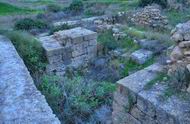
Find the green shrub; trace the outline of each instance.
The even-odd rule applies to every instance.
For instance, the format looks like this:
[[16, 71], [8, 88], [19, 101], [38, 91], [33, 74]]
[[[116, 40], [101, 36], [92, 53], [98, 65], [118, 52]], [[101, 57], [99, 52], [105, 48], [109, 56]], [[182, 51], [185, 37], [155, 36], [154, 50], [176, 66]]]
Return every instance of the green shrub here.
[[56, 4], [50, 4], [47, 6], [47, 10], [50, 12], [58, 12], [62, 10], [61, 6], [60, 6]]
[[97, 39], [99, 43], [105, 47], [106, 49], [111, 50], [116, 49], [119, 45], [115, 39], [112, 34], [112, 31], [111, 30], [107, 30], [109, 31], [105, 31], [104, 33], [99, 34], [98, 39]]
[[79, 12], [83, 10], [84, 5], [82, 1], [80, 0], [72, 0], [74, 1], [70, 4], [69, 9], [71, 11], [75, 12]]
[[46, 58], [45, 58], [43, 53], [43, 49], [39, 41], [37, 41], [34, 37], [29, 34], [25, 32], [17, 31], [11, 31], [7, 32], [4, 32], [4, 33], [12, 42], [17, 50], [17, 51], [21, 57], [24, 61], [30, 72], [33, 73], [37, 71], [41, 71], [44, 70], [46, 63]]
[[94, 110], [104, 104], [111, 105], [112, 103], [112, 94], [115, 90], [116, 89], [115, 84], [114, 84], [107, 82], [96, 82], [92, 80], [86, 80], [81, 77], [76, 76], [71, 79], [65, 77], [63, 78], [62, 79], [56, 76], [44, 76], [42, 79], [42, 83], [39, 85], [39, 89], [45, 96], [49, 104], [52, 108], [59, 118], [59, 119], [65, 123], [76, 123], [77, 119], [80, 119], [84, 121], [87, 121], [89, 117], [93, 114]]
[[55, 32], [62, 30], [71, 29], [73, 27], [67, 24], [64, 24], [60, 26], [53, 26], [50, 30], [50, 35], [54, 33]]
[[48, 24], [44, 21], [40, 20], [36, 20], [28, 18], [23, 18], [25, 19], [18, 20], [15, 24], [15, 26], [14, 26], [16, 30], [24, 30], [39, 29], [44, 29], [48, 27]]
[[81, 118], [82, 120], [86, 120], [95, 109], [99, 107], [103, 104], [111, 105], [112, 103], [112, 93], [115, 91], [115, 87], [116, 88], [114, 84], [106, 82], [96, 82], [92, 80], [89, 80], [87, 81], [80, 77], [75, 77], [72, 79], [65, 78], [65, 80], [62, 86], [65, 94], [65, 101], [63, 109], [64, 111], [64, 119], [66, 122], [67, 123], [74, 123], [76, 118]]
[[176, 65], [176, 68], [174, 72], [173, 70], [171, 74], [170, 75], [170, 79], [169, 86], [173, 89], [177, 90], [178, 91], [182, 91], [180, 90], [185, 89], [189, 86], [190, 82], [190, 74], [187, 68], [183, 65]]
[[154, 3], [161, 5], [163, 7], [167, 7], [167, 0], [140, 0], [139, 5], [142, 6], [146, 6], [151, 4]]
[[42, 77], [42, 81], [38, 87], [38, 88], [46, 98], [52, 108], [54, 112], [61, 112], [60, 109], [59, 103], [60, 105], [60, 103], [63, 99], [63, 94], [61, 89], [59, 85], [58, 84], [58, 83], [60, 79], [56, 76], [50, 76], [46, 75]]

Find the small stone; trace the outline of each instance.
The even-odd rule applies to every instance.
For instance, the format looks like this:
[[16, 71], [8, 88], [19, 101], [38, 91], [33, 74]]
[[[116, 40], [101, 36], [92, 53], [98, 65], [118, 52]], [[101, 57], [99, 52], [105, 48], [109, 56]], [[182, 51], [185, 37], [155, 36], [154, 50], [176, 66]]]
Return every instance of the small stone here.
[[189, 64], [186, 66], [189, 72], [190, 72], [190, 64]]
[[190, 47], [190, 41], [184, 41], [179, 43], [179, 47], [183, 48], [186, 47]]
[[170, 57], [172, 61], [176, 61], [182, 58], [183, 56], [183, 54], [181, 50], [177, 45], [172, 52], [170, 56]]
[[183, 38], [182, 34], [178, 33], [174, 33], [174, 36], [173, 34], [172, 39], [176, 42], [178, 42], [183, 40]]
[[190, 56], [190, 51], [186, 51], [185, 50], [184, 55], [189, 56]]
[[131, 59], [137, 63], [139, 64], [143, 64], [151, 58], [152, 58], [153, 54], [153, 53], [154, 52], [143, 49], [139, 49], [141, 50], [138, 50], [132, 53], [131, 55]]

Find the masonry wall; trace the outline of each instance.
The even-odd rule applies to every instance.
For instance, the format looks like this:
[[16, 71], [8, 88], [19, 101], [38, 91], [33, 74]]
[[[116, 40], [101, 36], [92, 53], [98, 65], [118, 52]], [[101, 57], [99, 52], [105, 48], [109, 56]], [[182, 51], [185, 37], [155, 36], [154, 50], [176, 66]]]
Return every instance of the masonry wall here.
[[97, 49], [97, 33], [83, 28], [78, 27], [73, 29], [61, 31], [57, 32], [50, 36], [42, 37], [40, 39], [44, 48], [46, 52], [46, 56], [48, 60], [49, 64], [47, 67], [47, 71], [51, 73], [52, 72], [54, 72], [59, 75], [63, 75], [66, 67], [71, 67], [78, 68], [79, 66], [83, 66], [91, 61], [96, 57]]
[[190, 122], [190, 100], [183, 100], [176, 96], [171, 96], [170, 98], [166, 99], [162, 99], [162, 97], [167, 89], [167, 86], [163, 83], [155, 84], [152, 88], [148, 89], [143, 88], [147, 85], [147, 83], [154, 79], [161, 70], [163, 68], [159, 64], [155, 64], [151, 66], [135, 73], [117, 82], [118, 86], [117, 90], [114, 94], [113, 111], [112, 115], [114, 124], [189, 124]]
[[2, 36], [0, 36], [0, 124], [60, 124], [60, 122], [56, 116], [53, 113], [51, 109], [47, 103], [44, 96], [40, 93], [35, 86], [33, 81], [26, 67], [23, 62], [23, 61], [18, 54], [10, 40]]

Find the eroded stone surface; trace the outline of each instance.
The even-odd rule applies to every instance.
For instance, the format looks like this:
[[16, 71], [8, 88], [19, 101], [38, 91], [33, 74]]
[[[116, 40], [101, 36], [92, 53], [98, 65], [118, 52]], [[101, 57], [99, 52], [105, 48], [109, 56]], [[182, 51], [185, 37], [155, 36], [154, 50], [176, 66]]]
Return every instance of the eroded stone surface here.
[[[125, 122], [128, 124], [127, 120], [130, 120], [132, 116], [134, 120], [138, 120], [139, 123], [144, 124], [189, 124], [190, 122], [190, 100], [184, 100], [178, 97], [174, 96], [171, 97], [167, 99], [164, 99], [164, 95], [167, 90], [168, 90], [168, 86], [161, 82], [161, 83], [153, 85], [150, 89], [145, 89], [145, 87], [149, 82], [150, 81], [154, 79], [158, 73], [162, 70], [162, 66], [158, 64], [154, 64], [154, 65], [142, 70], [135, 73], [117, 82], [118, 86], [117, 91], [116, 91], [114, 96], [113, 111], [112, 115], [114, 119], [113, 123], [118, 124], [119, 120], [123, 119], [123, 122]], [[137, 122], [132, 121], [131, 120], [132, 124], [136, 124]], [[130, 108], [125, 109], [128, 104]]]
[[148, 61], [148, 60], [152, 58], [153, 54], [153, 52], [148, 50], [143, 49], [139, 49], [141, 50], [138, 50], [132, 53], [131, 55], [131, 59], [137, 63], [139, 64], [143, 64]]
[[17, 53], [13, 45], [9, 40], [2, 36], [0, 36], [0, 80], [0, 114], [0, 123], [3, 124], [46, 124], [60, 124], [59, 120], [56, 118], [51, 109], [48, 105], [46, 101], [44, 96], [37, 90], [31, 77], [27, 69], [22, 60]]
[[55, 73], [59, 75], [63, 75], [66, 67], [71, 66], [76, 68], [87, 63], [92, 60], [96, 57], [97, 49], [97, 33], [80, 27], [76, 28], [73, 28], [73, 29], [56, 32], [52, 35], [51, 36], [41, 37], [40, 40], [46, 52], [46, 56], [48, 59], [49, 64], [47, 67], [47, 71], [51, 73], [51, 72]]

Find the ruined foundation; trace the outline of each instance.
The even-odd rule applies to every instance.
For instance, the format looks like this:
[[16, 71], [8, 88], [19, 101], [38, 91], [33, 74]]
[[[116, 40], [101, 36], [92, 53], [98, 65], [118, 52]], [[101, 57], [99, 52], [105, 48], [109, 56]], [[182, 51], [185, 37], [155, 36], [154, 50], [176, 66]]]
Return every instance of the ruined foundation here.
[[97, 33], [80, 27], [72, 29], [61, 31], [54, 33], [54, 35], [39, 38], [45, 50], [49, 65], [48, 64], [47, 69], [48, 73], [55, 73], [58, 75], [63, 75], [66, 67], [72, 67], [77, 68], [80, 66], [84, 66], [91, 61], [96, 57], [97, 45]]
[[162, 84], [163, 83], [156, 84], [151, 88], [150, 89], [146, 89], [144, 88], [147, 84], [148, 83], [156, 77], [158, 73], [162, 70], [162, 66], [158, 64], [154, 64], [123, 79], [117, 82], [118, 87], [116, 92], [114, 94], [113, 111], [112, 115], [113, 119], [113, 124], [189, 124], [190, 122], [190, 101], [185, 101], [176, 96], [171, 96], [170, 98], [163, 100], [161, 96], [163, 96], [165, 91], [168, 87]]

